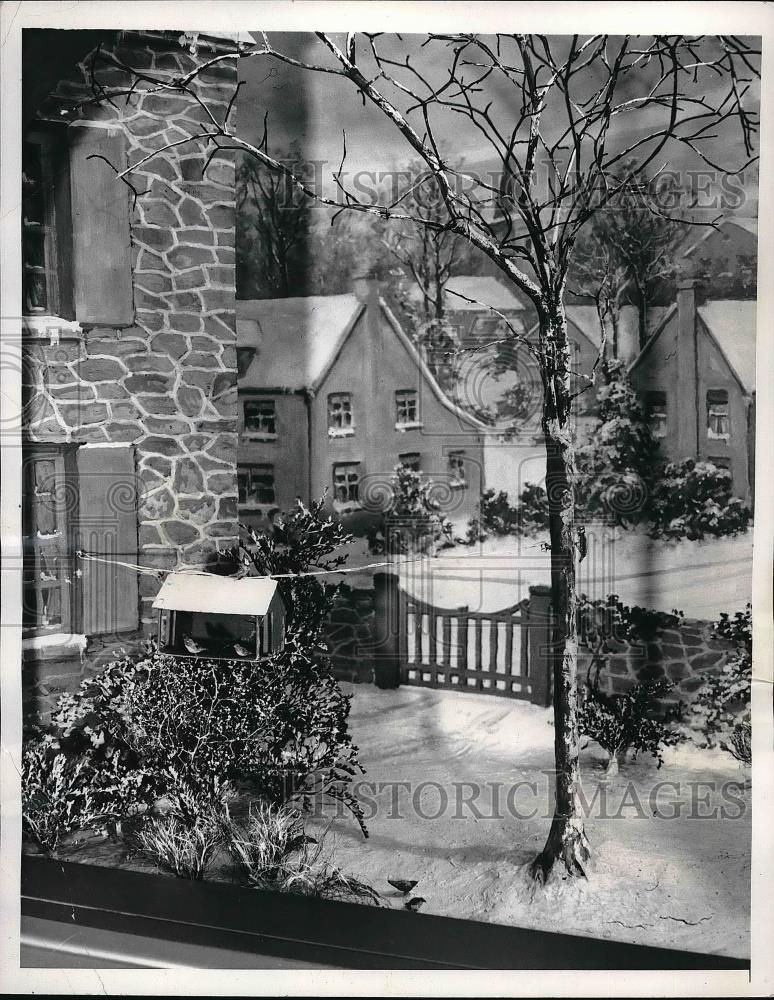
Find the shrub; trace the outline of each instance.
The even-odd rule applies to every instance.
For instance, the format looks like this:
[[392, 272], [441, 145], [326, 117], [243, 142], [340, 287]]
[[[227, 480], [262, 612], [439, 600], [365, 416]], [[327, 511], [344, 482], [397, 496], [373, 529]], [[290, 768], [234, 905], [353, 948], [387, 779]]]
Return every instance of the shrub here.
[[359, 900], [379, 905], [379, 895], [373, 888], [351, 876], [347, 876], [334, 866], [324, 846], [327, 830], [319, 841], [305, 834], [302, 816], [297, 810], [260, 803], [251, 805], [247, 818], [242, 823], [227, 815], [223, 823], [224, 836], [238, 872], [245, 883], [256, 888], [271, 889], [327, 899]]
[[655, 682], [639, 683], [624, 694], [608, 695], [601, 691], [597, 681], [591, 681], [587, 686], [579, 709], [579, 727], [582, 734], [596, 741], [609, 755], [608, 774], [617, 774], [619, 755], [627, 749], [653, 754], [660, 769], [663, 762], [662, 752], [664, 747], [677, 742], [679, 736], [668, 728], [668, 721], [658, 716], [658, 699], [671, 690], [673, 686], [670, 682], [660, 680]]
[[[737, 756], [734, 750], [738, 748], [743, 755], [737, 758], [744, 761], [744, 730], [737, 734], [735, 729], [749, 725], [752, 669], [752, 608], [748, 602], [745, 610], [731, 616], [723, 612], [714, 629], [714, 635], [732, 644], [733, 648], [718, 674], [708, 676], [698, 691], [692, 704], [691, 728], [700, 730], [708, 746], [720, 746]], [[749, 736], [746, 744], [749, 751]]]
[[56, 741], [49, 738], [40, 738], [26, 743], [23, 752], [22, 794], [22, 832], [49, 853], [55, 853], [64, 837], [78, 830], [103, 826], [131, 812], [137, 797], [138, 772], [123, 772], [119, 764], [96, 769], [85, 756], [63, 753]]
[[717, 468], [710, 463], [687, 459], [681, 462], [667, 464], [656, 478], [652, 487], [650, 504], [651, 532], [652, 537], [701, 539], [707, 536], [727, 536], [746, 530], [751, 518], [751, 511], [741, 500], [732, 496], [732, 477], [728, 470]]
[[730, 753], [740, 762], [749, 766], [752, 762], [751, 735], [751, 725], [748, 721], [736, 725], [733, 731], [730, 743], [721, 742], [721, 747], [725, 750]]
[[468, 522], [465, 544], [472, 544], [485, 540], [489, 535], [504, 536], [540, 530], [548, 526], [548, 504], [545, 490], [537, 484], [528, 483], [522, 492], [517, 505], [511, 505], [507, 492], [503, 491], [495, 492], [492, 488], [483, 492], [479, 504], [479, 515]]
[[383, 550], [395, 553], [423, 552], [434, 549], [441, 544], [452, 544], [452, 526], [434, 495], [437, 485], [423, 477], [422, 473], [399, 463], [395, 468], [392, 480], [392, 498], [385, 519]]

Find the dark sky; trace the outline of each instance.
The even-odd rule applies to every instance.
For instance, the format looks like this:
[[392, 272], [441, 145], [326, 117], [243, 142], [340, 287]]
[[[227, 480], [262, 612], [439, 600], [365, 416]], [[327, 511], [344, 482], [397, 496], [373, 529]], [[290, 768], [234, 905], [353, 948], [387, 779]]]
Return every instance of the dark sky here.
[[[322, 174], [332, 193], [331, 173], [338, 167], [343, 147], [342, 131], [346, 132], [348, 183], [370, 187], [370, 174], [384, 172], [406, 163], [413, 152], [392, 123], [368, 102], [365, 107], [354, 86], [348, 80], [323, 73], [311, 73], [263, 56], [241, 60], [241, 78], [246, 82], [239, 101], [239, 131], [244, 138], [258, 142], [263, 130], [264, 115], [268, 110], [269, 148], [273, 153], [285, 149], [295, 140], [307, 159], [324, 161]], [[476, 173], [486, 173], [496, 165], [495, 157], [467, 120], [460, 115], [444, 110], [432, 119], [434, 130], [448, 152], [464, 159], [466, 167]], [[384, 52], [403, 59], [408, 52], [417, 67], [436, 84], [444, 80], [450, 54], [437, 41], [423, 48], [424, 35], [403, 35], [400, 41], [394, 36], [378, 41]], [[332, 57], [312, 33], [271, 33], [270, 39], [275, 48], [295, 57], [320, 64], [334, 65]], [[650, 112], [638, 111], [615, 119], [610, 142], [628, 142], [660, 126], [665, 112], [658, 108]], [[517, 92], [506, 80], [490, 77], [479, 100], [484, 104], [491, 100], [493, 115], [504, 130], [512, 119]], [[688, 174], [707, 169], [686, 146], [673, 144], [653, 166], [681, 170], [686, 182], [707, 188], [708, 180]], [[729, 164], [744, 156], [738, 137], [738, 125], [726, 123], [710, 147], [714, 156]], [[755, 170], [750, 170], [745, 186], [744, 204], [737, 210], [748, 216], [757, 214], [757, 184]], [[650, 74], [645, 69], [620, 91], [625, 100], [643, 93]], [[712, 94], [718, 79], [705, 73], [696, 84], [696, 92]], [[408, 101], [396, 88], [379, 81], [386, 95], [404, 109]], [[358, 55], [365, 68], [372, 64], [364, 44]], [[567, 38], [551, 38], [550, 44], [560, 48], [567, 45]], [[547, 114], [549, 125], [560, 122], [559, 114]], [[595, 81], [593, 67], [588, 70], [590, 86]], [[423, 130], [415, 114], [414, 125]], [[344, 36], [334, 36], [341, 45]], [[410, 79], [403, 69], [401, 79]]]

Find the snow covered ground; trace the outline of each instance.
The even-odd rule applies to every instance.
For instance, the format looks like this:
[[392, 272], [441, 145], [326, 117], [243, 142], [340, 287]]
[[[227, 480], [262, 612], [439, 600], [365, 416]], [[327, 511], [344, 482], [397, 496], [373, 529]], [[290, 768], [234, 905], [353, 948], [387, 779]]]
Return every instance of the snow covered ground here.
[[594, 743], [583, 754], [583, 786], [590, 813], [585, 825], [595, 855], [589, 881], [554, 879], [533, 895], [523, 867], [542, 849], [550, 823], [553, 751], [550, 711], [506, 698], [409, 687], [384, 692], [369, 686], [342, 685], [353, 695], [351, 729], [367, 772], [360, 785], [371, 837], [365, 842], [352, 818], [335, 820], [335, 864], [375, 886], [392, 906], [402, 907], [402, 898], [387, 885], [387, 877], [419, 879], [415, 892], [428, 900], [423, 912], [741, 957], [748, 955], [749, 915], [750, 792], [745, 786], [746, 772], [727, 753], [686, 746], [668, 751], [661, 771], [648, 756], [621, 763], [619, 776], [603, 782], [604, 755]]

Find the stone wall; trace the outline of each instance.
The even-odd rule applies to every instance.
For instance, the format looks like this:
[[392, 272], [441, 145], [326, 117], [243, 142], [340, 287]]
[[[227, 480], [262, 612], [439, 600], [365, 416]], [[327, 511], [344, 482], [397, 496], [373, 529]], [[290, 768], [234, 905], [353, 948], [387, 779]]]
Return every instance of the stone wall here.
[[374, 589], [352, 587], [344, 583], [337, 589], [331, 585], [328, 589], [329, 594], [334, 594], [333, 603], [324, 632], [324, 640], [330, 652], [334, 674], [340, 680], [358, 683], [369, 683], [373, 681], [373, 669], [372, 650], [375, 627], [375, 593]]
[[[129, 198], [134, 323], [120, 328], [67, 323], [25, 334], [25, 437], [34, 442], [134, 444], [138, 490], [138, 562], [152, 568], [210, 567], [219, 561], [219, 548], [234, 544], [237, 537], [235, 283], [235, 191], [233, 151], [222, 151], [210, 160], [204, 179], [201, 173], [210, 150], [193, 141], [154, 156], [131, 176], [139, 198], [116, 181], [116, 198]], [[192, 98], [141, 80], [130, 98], [86, 107], [68, 115], [68, 109], [93, 96], [89, 78], [90, 56], [60, 83], [38, 114], [42, 120], [78, 119], [105, 123], [124, 132], [128, 163], [135, 164], [164, 145], [193, 134], [207, 115]], [[202, 50], [194, 60], [178, 43], [179, 33], [147, 35], [124, 32], [105, 51], [127, 65], [170, 82], [215, 53]], [[212, 65], [196, 82], [197, 95], [222, 119], [236, 88], [236, 59]], [[156, 625], [151, 604], [160, 584], [156, 576], [139, 576], [141, 629], [147, 633]], [[129, 87], [135, 80], [130, 72], [111, 66], [96, 69], [96, 79], [107, 88]], [[55, 665], [45, 663], [41, 672], [50, 674]]]
[[[624, 693], [640, 682], [650, 682], [662, 679], [672, 682], [675, 686], [663, 699], [664, 703], [690, 702], [708, 675], [718, 673], [733, 647], [727, 641], [712, 636], [713, 622], [685, 618], [674, 628], [660, 630], [651, 641], [638, 644], [613, 643], [614, 648], [600, 674], [600, 688], [608, 694]], [[591, 659], [590, 654], [581, 647], [579, 655], [579, 674], [585, 678]]]

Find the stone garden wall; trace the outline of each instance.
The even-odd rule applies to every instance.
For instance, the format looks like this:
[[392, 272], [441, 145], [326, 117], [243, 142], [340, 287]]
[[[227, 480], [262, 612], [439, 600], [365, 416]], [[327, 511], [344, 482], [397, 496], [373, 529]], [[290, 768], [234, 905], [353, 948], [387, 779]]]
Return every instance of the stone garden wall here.
[[[648, 682], [664, 679], [676, 685], [662, 700], [667, 703], [690, 702], [707, 675], [719, 672], [732, 646], [727, 642], [712, 636], [713, 623], [694, 619], [684, 619], [676, 627], [659, 631], [651, 641], [638, 644], [614, 643], [615, 650], [607, 656], [607, 665], [600, 672], [600, 685], [603, 692], [615, 694], [624, 693], [638, 682]], [[585, 678], [590, 662], [590, 655], [582, 647], [579, 654], [579, 673]]]

